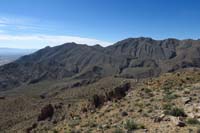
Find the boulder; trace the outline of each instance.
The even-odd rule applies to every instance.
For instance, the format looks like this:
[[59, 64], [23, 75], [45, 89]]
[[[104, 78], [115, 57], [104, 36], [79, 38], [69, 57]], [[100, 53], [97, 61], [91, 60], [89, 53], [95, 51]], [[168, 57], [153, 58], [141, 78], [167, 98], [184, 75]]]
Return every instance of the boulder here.
[[101, 94], [103, 95], [96, 95], [98, 94], [93, 95], [91, 99], [90, 100], [90, 101], [93, 107], [94, 106], [96, 108], [100, 107], [101, 106], [106, 102], [108, 101], [119, 100], [126, 96], [126, 92], [130, 89], [130, 83], [125, 83], [121, 85], [117, 87], [116, 87], [111, 91], [105, 93], [105, 95]]
[[41, 94], [40, 97], [41, 99], [45, 99], [46, 98], [46, 94]]
[[194, 113], [187, 113], [187, 116], [190, 118], [195, 118], [195, 117]]
[[97, 94], [93, 95], [91, 101], [92, 105], [96, 108], [100, 107], [102, 104], [103, 106], [103, 104], [105, 101], [105, 97], [102, 95], [95, 95]]
[[187, 104], [192, 101], [192, 98], [190, 97], [183, 97], [182, 100], [183, 103], [186, 104]]
[[37, 127], [37, 123], [34, 123], [32, 126], [26, 129], [26, 133], [31, 133], [32, 130]]
[[182, 127], [186, 126], [185, 122], [179, 117], [171, 117], [172, 122], [177, 126]]
[[198, 112], [194, 114], [195, 116], [195, 118], [200, 118], [200, 112]]
[[121, 85], [113, 89], [114, 90], [107, 93], [106, 94], [106, 99], [110, 101], [113, 100], [119, 100], [126, 96], [126, 92], [130, 89], [131, 86], [130, 83], [125, 83]]
[[108, 124], [104, 124], [103, 123], [102, 128], [105, 129], [109, 128], [109, 125]]
[[47, 105], [41, 109], [41, 112], [38, 117], [38, 121], [42, 121], [47, 119], [48, 118], [52, 118], [52, 117], [54, 113], [54, 109], [52, 105], [50, 104], [48, 105]]
[[154, 122], [160, 122], [164, 119], [165, 115], [166, 114], [162, 114], [159, 116], [155, 116], [153, 119]]
[[4, 96], [0, 96], [0, 100], [4, 100], [6, 98]]
[[122, 118], [123, 117], [128, 116], [128, 113], [124, 111], [121, 113]]
[[187, 125], [182, 121], [177, 121], [176, 126], [183, 127]]

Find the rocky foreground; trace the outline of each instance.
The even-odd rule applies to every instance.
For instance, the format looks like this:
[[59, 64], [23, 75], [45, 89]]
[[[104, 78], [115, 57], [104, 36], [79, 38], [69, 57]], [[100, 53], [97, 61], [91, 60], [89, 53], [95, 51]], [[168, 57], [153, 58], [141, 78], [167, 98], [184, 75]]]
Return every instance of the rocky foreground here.
[[200, 71], [196, 69], [186, 70], [174, 73], [167, 73], [155, 78], [139, 80], [131, 79], [126, 79], [110, 77], [82, 86], [80, 84], [76, 84], [73, 89], [63, 89], [59, 91], [51, 91], [50, 93], [29, 97], [24, 95], [16, 96], [1, 97], [0, 102], [0, 119], [1, 117], [0, 128], [0, 132], [51, 132], [76, 133], [81, 132], [86, 133], [90, 132], [109, 133], [138, 132], [145, 133], [199, 133], [200, 131]]
[[81, 110], [74, 113], [70, 120], [66, 120], [60, 123], [53, 128], [54, 131], [63, 132], [92, 132], [121, 133], [131, 131], [137, 132], [162, 133], [200, 133], [200, 96], [199, 98], [200, 90], [200, 71], [188, 71], [186, 72], [168, 73], [163, 75], [158, 78], [154, 78], [140, 83], [131, 89], [124, 98], [118, 100], [114, 100], [105, 102], [102, 106], [93, 110]]

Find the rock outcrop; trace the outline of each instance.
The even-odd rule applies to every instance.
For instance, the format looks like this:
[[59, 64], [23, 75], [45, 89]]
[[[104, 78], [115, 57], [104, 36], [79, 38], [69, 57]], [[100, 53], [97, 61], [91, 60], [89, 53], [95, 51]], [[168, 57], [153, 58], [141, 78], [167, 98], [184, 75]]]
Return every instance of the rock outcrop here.
[[47, 119], [47, 118], [51, 119], [54, 113], [54, 109], [52, 105], [50, 104], [48, 105], [47, 105], [41, 109], [41, 112], [38, 117], [38, 121], [42, 121]]
[[102, 105], [106, 102], [108, 101], [119, 100], [124, 97], [126, 96], [126, 92], [130, 89], [131, 86], [130, 83], [125, 83], [121, 85], [108, 92], [104, 93], [106, 94], [98, 95], [97, 94], [93, 95], [93, 96], [90, 101], [91, 102], [91, 106], [92, 105], [96, 108], [100, 107]]

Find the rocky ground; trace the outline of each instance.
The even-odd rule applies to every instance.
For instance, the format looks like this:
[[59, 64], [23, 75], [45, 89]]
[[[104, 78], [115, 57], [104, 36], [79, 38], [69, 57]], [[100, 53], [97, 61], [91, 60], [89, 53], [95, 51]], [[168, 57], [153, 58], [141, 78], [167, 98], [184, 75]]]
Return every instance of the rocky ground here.
[[158, 133], [200, 133], [200, 95], [200, 70], [186, 70], [175, 73], [167, 73], [155, 78], [141, 80], [116, 78], [112, 77], [102, 79], [96, 82], [82, 86], [75, 84], [73, 89], [68, 88], [62, 89], [59, 91], [51, 91], [51, 93], [31, 97], [25, 96], [16, 97], [12, 96], [0, 98], [0, 111], [1, 123], [0, 132], [50, 132], [54, 133], [58, 132], [65, 133], [76, 133], [81, 132], [86, 133], [90, 132], [109, 133], [137, 132]]
[[200, 78], [200, 72], [180, 72], [172, 74], [165, 74], [158, 78], [155, 78], [150, 80], [146, 80], [130, 90], [124, 98], [116, 101], [106, 101], [103, 106], [94, 110], [85, 113], [81, 111], [69, 120], [66, 120], [57, 125], [54, 129], [54, 131], [63, 132], [98, 132], [115, 133], [131, 131], [137, 132], [162, 133], [177, 133], [200, 132], [200, 98], [198, 94], [200, 93], [200, 86], [199, 82]]

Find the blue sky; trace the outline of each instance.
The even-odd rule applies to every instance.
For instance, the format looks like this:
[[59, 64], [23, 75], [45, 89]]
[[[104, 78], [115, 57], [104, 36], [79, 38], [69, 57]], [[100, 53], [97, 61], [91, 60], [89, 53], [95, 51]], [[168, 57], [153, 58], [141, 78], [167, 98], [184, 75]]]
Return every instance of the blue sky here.
[[184, 39], [189, 38], [196, 39], [200, 38], [200, 0], [0, 0], [0, 47], [29, 48], [41, 48], [47, 45], [53, 46], [61, 44], [65, 42], [70, 42], [85, 43], [92, 45], [98, 43], [104, 46], [106, 46], [125, 38], [132, 37], [138, 37], [142, 36], [147, 37], [151, 37], [155, 39], [173, 38]]

